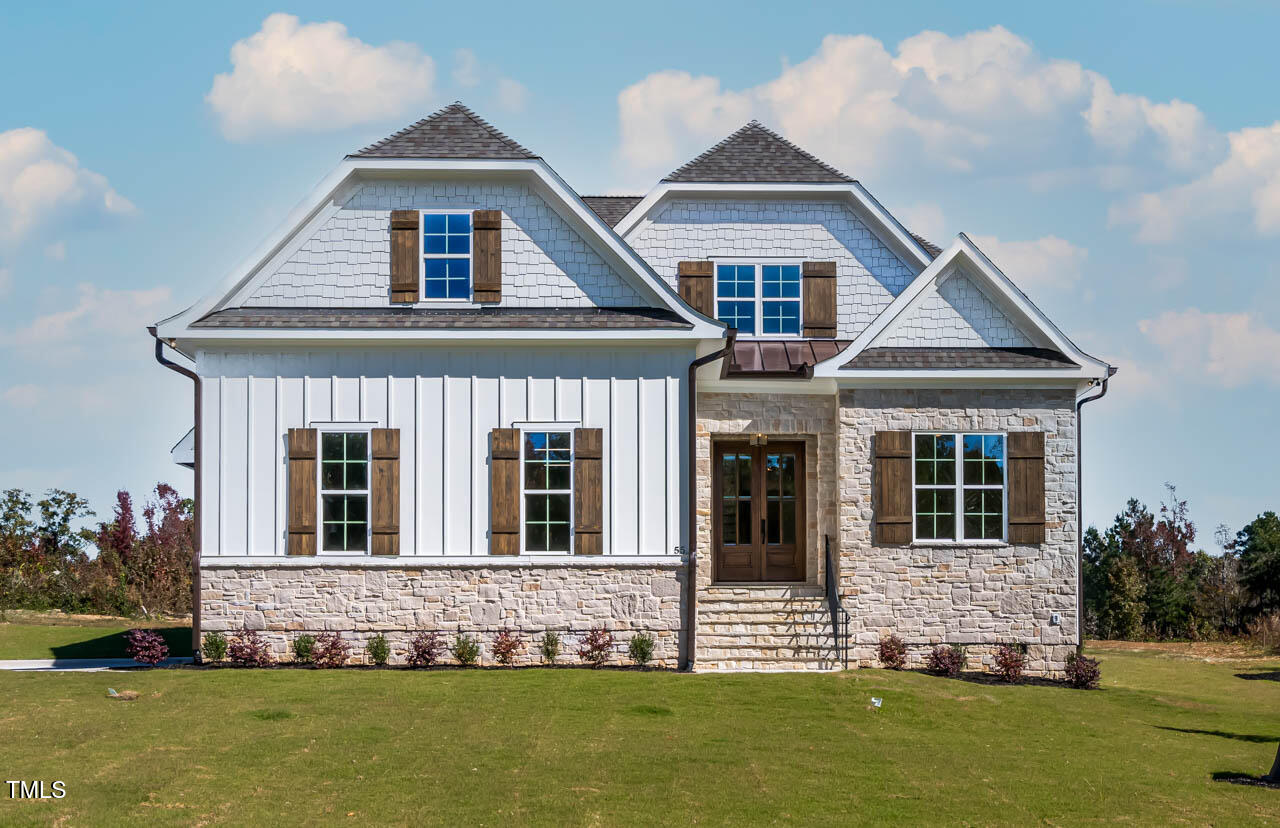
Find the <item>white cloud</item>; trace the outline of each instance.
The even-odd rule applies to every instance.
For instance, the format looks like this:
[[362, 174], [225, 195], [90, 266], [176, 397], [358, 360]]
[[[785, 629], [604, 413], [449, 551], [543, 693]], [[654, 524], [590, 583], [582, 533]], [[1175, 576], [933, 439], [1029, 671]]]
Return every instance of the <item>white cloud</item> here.
[[33, 384], [20, 384], [9, 387], [0, 393], [0, 397], [6, 404], [15, 408], [29, 409], [39, 404], [45, 397], [44, 389]]
[[1028, 241], [1004, 241], [992, 236], [970, 235], [971, 240], [1019, 287], [1028, 291], [1062, 290], [1076, 286], [1082, 275], [1081, 269], [1088, 255], [1088, 250], [1059, 237], [1051, 235]]
[[29, 127], [0, 132], [0, 242], [15, 243], [38, 231], [60, 231], [74, 224], [83, 224], [132, 213], [136, 207], [113, 189], [104, 176], [80, 166], [75, 155], [52, 142], [44, 131]]
[[411, 44], [396, 41], [375, 47], [349, 35], [345, 26], [336, 22], [301, 24], [296, 16], [276, 12], [265, 19], [259, 32], [235, 43], [231, 50], [232, 72], [217, 75], [205, 99], [219, 118], [224, 135], [233, 140], [245, 140], [268, 134], [297, 130], [318, 131], [339, 129], [420, 109], [431, 95], [435, 76], [434, 61]]
[[1280, 350], [1280, 332], [1270, 327], [1259, 315], [1252, 313], [1207, 313], [1193, 308], [1181, 311], [1167, 311], [1155, 318], [1141, 321], [1138, 326], [1140, 331], [1163, 352], [1170, 366], [1170, 374], [1184, 377], [1202, 375], [1226, 387], [1237, 387], [1257, 380], [1280, 386], [1280, 363], [1275, 356]]
[[647, 172], [667, 172], [754, 116], [853, 176], [886, 170], [1040, 176], [1078, 183], [1081, 171], [1088, 171], [1098, 183], [1126, 181], [1139, 177], [1164, 181], [1172, 171], [1190, 168], [1222, 153], [1223, 142], [1195, 107], [1181, 102], [1157, 103], [1139, 96], [1115, 92], [1106, 78], [1072, 61], [1046, 59], [1036, 54], [1030, 43], [1000, 26], [957, 36], [928, 31], [903, 40], [893, 54], [879, 40], [866, 36], [828, 35], [815, 54], [759, 86], [741, 90], [724, 90], [718, 78], [670, 70], [655, 72], [619, 94], [622, 160]]
[[0, 298], [6, 296], [12, 288], [12, 273], [10, 269], [6, 267], [0, 267]]
[[920, 234], [932, 242], [945, 248], [948, 237], [946, 220], [942, 210], [937, 204], [929, 203], [920, 203], [905, 207], [893, 213], [912, 232]]
[[498, 79], [497, 84], [496, 95], [498, 106], [508, 112], [517, 113], [524, 111], [527, 101], [528, 91], [524, 85], [512, 79], [503, 77]]
[[480, 81], [478, 59], [474, 52], [465, 48], [460, 48], [454, 51], [454, 67], [452, 75], [455, 84], [464, 88], [471, 88], [479, 85]]
[[49, 258], [56, 261], [64, 261], [67, 254], [66, 245], [64, 241], [58, 241], [46, 246], [45, 251], [45, 255]]
[[118, 290], [102, 289], [86, 282], [77, 286], [75, 302], [68, 308], [38, 316], [28, 324], [0, 338], [3, 344], [19, 347], [42, 347], [74, 344], [76, 340], [98, 340], [104, 337], [117, 337], [142, 334], [143, 328], [154, 321], [171, 303], [171, 288], [159, 287], [146, 290]]

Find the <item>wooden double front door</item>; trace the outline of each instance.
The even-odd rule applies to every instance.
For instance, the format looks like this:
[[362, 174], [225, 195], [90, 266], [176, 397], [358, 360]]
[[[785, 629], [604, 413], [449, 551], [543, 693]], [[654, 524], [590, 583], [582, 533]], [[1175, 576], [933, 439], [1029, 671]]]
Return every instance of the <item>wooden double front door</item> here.
[[714, 580], [722, 582], [778, 581], [799, 581], [805, 578], [805, 545], [804, 442], [781, 441], [757, 445], [735, 442], [715, 442], [713, 449], [713, 520]]

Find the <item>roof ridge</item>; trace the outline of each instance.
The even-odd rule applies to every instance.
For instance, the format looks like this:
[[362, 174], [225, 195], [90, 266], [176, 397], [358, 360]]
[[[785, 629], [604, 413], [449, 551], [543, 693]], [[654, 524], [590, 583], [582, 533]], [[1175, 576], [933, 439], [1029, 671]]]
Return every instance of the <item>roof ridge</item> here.
[[454, 101], [423, 118], [353, 153], [348, 157], [364, 155], [390, 143], [425, 125], [429, 122], [452, 112], [457, 112], [463, 115], [492, 136], [513, 150], [531, 158], [540, 157], [491, 124], [460, 101]]
[[852, 184], [856, 180], [823, 161], [766, 126], [756, 119], [752, 119], [731, 134], [696, 157], [682, 165], [667, 175], [663, 181], [673, 180], [682, 173], [705, 159], [748, 131], [755, 130], [762, 132], [796, 153], [806, 160], [812, 162], [828, 173]]
[[532, 157], [540, 157], [519, 143], [491, 124], [460, 101], [456, 101], [447, 108], [454, 108], [460, 111], [478, 125], [514, 149]]

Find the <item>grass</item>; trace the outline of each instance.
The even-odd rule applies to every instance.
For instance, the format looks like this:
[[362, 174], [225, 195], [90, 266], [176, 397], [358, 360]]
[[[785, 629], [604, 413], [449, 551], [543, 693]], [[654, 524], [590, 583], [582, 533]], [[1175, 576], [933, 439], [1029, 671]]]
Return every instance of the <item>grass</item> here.
[[[1054, 687], [989, 685], [878, 670], [798, 675], [695, 675], [577, 670], [451, 671], [162, 670], [98, 674], [0, 674], [0, 765], [7, 778], [66, 782], [66, 798], [40, 802], [0, 800], [0, 824], [321, 824], [670, 824], [1029, 823], [1246, 824], [1280, 820], [1280, 792], [1213, 782], [1214, 772], [1265, 773], [1280, 738], [1280, 659], [1209, 662], [1166, 652], [1102, 649], [1104, 689], [1090, 692]], [[138, 692], [135, 702], [108, 699], [107, 687]]]
[[189, 621], [133, 620], [113, 617], [66, 615], [59, 613], [37, 613], [26, 611], [9, 611], [7, 622], [0, 622], [0, 659], [95, 658], [126, 658], [124, 632], [137, 627], [154, 629], [162, 635], [169, 647], [171, 656], [191, 656], [191, 629]]

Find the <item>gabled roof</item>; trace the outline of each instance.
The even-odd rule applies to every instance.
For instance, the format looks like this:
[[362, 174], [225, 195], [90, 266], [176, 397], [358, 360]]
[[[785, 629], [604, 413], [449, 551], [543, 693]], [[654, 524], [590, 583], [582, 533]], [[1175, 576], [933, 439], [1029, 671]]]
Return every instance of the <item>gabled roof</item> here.
[[615, 226], [638, 204], [643, 200], [644, 196], [581, 196], [582, 200], [595, 213], [611, 227]]
[[961, 347], [872, 347], [863, 351], [842, 366], [842, 370], [892, 370], [997, 369], [1070, 369], [1078, 366], [1059, 351], [1045, 348]]
[[483, 307], [445, 310], [411, 307], [376, 308], [240, 307], [213, 312], [193, 323], [192, 328], [364, 329], [477, 329], [490, 330], [513, 329], [528, 330], [551, 329], [691, 329], [692, 325], [679, 317], [675, 312], [664, 308], [620, 307], [559, 308], [553, 307]]
[[533, 159], [539, 157], [504, 134], [458, 101], [431, 115], [347, 157], [474, 159], [493, 159], [504, 160]]
[[750, 183], [776, 182], [789, 183], [853, 183], [852, 179], [753, 120], [708, 150], [662, 179], [669, 182], [727, 182]]
[[914, 232], [909, 231], [911, 235], [930, 256], [935, 259], [942, 253], [942, 249], [938, 246], [921, 235]]

